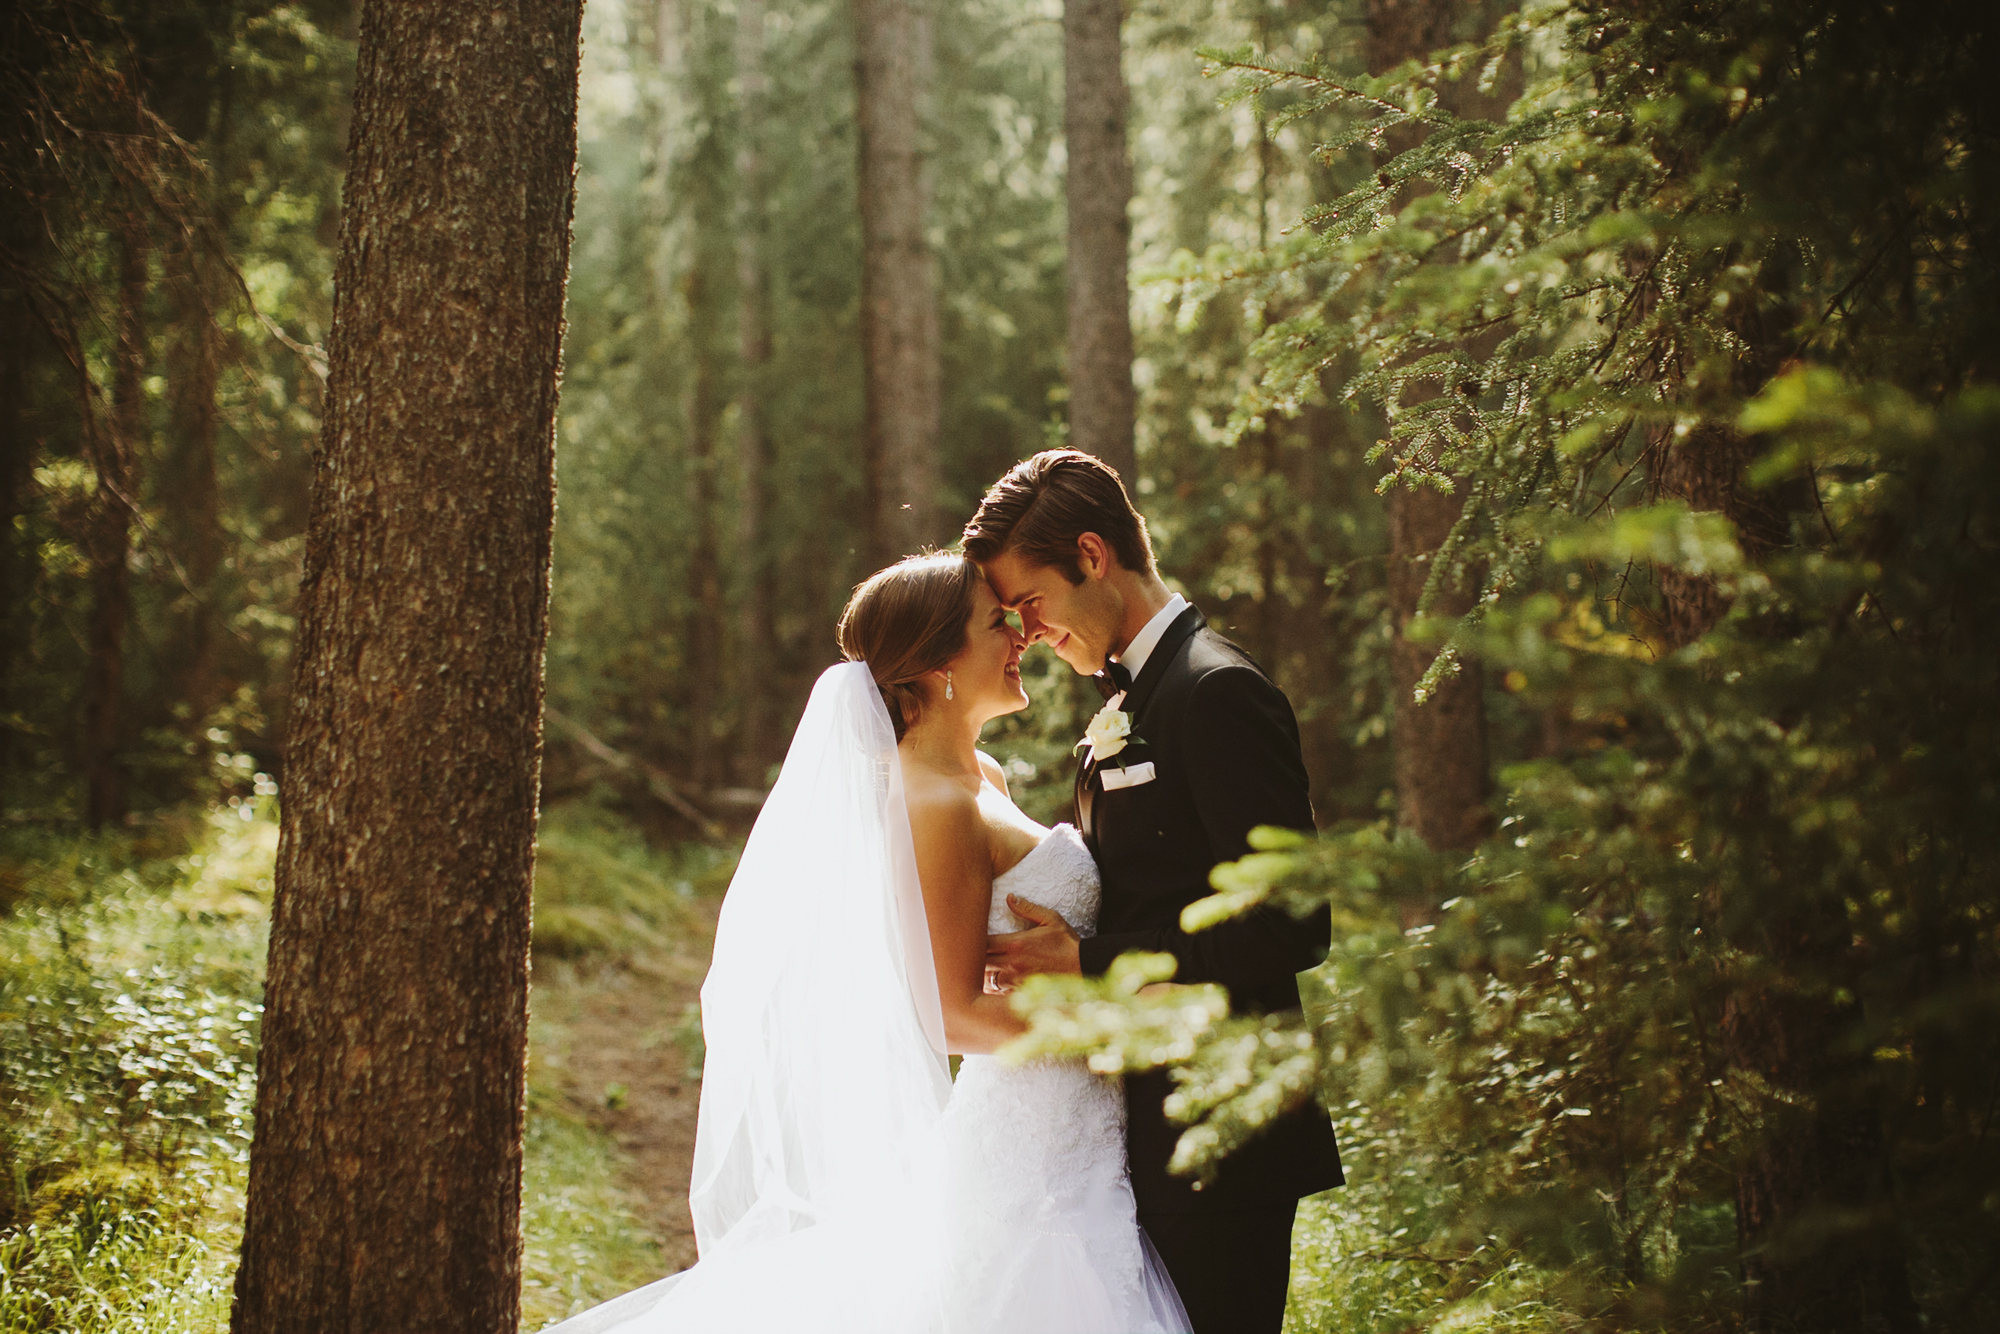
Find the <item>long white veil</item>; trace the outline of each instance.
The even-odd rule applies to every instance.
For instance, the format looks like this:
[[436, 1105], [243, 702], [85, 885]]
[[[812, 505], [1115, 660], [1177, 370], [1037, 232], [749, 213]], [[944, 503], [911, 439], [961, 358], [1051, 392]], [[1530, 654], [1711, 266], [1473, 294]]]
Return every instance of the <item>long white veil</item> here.
[[[778, 782], [764, 804], [721, 908], [712, 963], [701, 993], [706, 1048], [690, 1201], [702, 1264], [556, 1325], [561, 1334], [592, 1334], [653, 1325], [706, 1329], [704, 1290], [734, 1267], [768, 1268], [771, 1247], [805, 1256], [831, 1285], [849, 1262], [830, 1250], [838, 1238], [887, 1240], [881, 1221], [925, 1196], [926, 1157], [951, 1089], [939, 1000], [892, 724], [866, 664], [844, 663], [822, 673], [796, 732]], [[926, 1300], [914, 1286], [903, 1296]]]
[[910, 1145], [934, 1125], [951, 1093], [942, 1018], [893, 728], [867, 666], [847, 662], [827, 670], [817, 682], [775, 787], [762, 809], [721, 909], [712, 964], [700, 996], [706, 1051], [690, 1203], [702, 1257], [872, 1206], [910, 1170]]

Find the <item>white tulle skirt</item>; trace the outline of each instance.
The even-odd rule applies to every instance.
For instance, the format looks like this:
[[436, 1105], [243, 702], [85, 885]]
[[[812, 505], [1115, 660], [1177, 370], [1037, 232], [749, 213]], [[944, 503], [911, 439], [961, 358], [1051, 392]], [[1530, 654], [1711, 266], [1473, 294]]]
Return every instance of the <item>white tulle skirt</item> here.
[[924, 1164], [908, 1184], [827, 1218], [773, 1218], [769, 1227], [741, 1230], [690, 1269], [554, 1326], [560, 1334], [736, 1334], [763, 1330], [821, 1334], [1187, 1334], [1189, 1323], [1164, 1267], [1139, 1227], [1125, 1170], [1121, 1098], [1116, 1087], [1072, 1063], [1042, 1062], [1010, 1069], [989, 1058], [966, 1058], [943, 1118], [928, 1142], [908, 1147]]
[[[955, 1083], [947, 1070], [945, 1034], [893, 726], [866, 664], [846, 662], [822, 673], [724, 899], [701, 1003], [706, 1054], [689, 1202], [701, 1263], [554, 1327], [567, 1334], [1168, 1334], [1188, 1328], [1172, 1286], [1138, 1228], [1125, 1167], [1121, 1095], [1074, 1062], [1005, 1067], [988, 1058], [967, 1058]], [[1024, 872], [1076, 889], [1097, 887], [1088, 852], [1071, 830]]]

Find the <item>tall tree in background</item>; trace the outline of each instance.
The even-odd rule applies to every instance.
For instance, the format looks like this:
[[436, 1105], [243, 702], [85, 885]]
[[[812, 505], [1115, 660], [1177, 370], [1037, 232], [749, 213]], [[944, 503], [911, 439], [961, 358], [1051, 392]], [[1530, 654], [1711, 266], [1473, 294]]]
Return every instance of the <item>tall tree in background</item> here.
[[[1768, 1130], [1737, 1155], [1735, 1177], [1736, 1230], [1754, 1329], [1913, 1333], [1923, 1327], [1913, 1295], [1904, 1238], [1892, 1221], [1895, 1194], [1884, 1163], [1885, 1127], [1867, 1076], [1873, 1057], [1843, 1038], [1866, 1022], [1867, 960], [1842, 902], [1808, 894], [1770, 895], [1747, 915], [1719, 883], [1708, 892], [1709, 930], [1732, 930], [1749, 949], [1736, 953], [1718, 1024], [1721, 1054], [1733, 1076], [1766, 1092]], [[1753, 486], [1748, 477], [1760, 445], [1734, 426], [1708, 422], [1685, 430], [1664, 419], [1643, 431], [1647, 488], [1654, 497], [1729, 521], [1744, 558], [1767, 564], [1793, 544], [1792, 529], [1816, 510], [1810, 489], [1789, 483]], [[1661, 637], [1668, 650], [1682, 650], [1717, 628], [1729, 611], [1731, 596], [1712, 573], [1654, 562]], [[1748, 399], [1769, 385], [1787, 346], [1754, 308], [1731, 322], [1738, 357], [1727, 373], [1735, 391]], [[1659, 302], [1657, 254], [1640, 251], [1631, 264], [1641, 306]], [[1665, 401], [1686, 401], [1691, 391], [1681, 356], [1662, 358], [1658, 385]], [[1761, 795], [1738, 803], [1737, 816], [1755, 825], [1771, 818]], [[1801, 987], [1786, 980], [1804, 974], [1825, 977], [1832, 985]], [[1781, 293], [1785, 267], [1767, 258], [1767, 270]]]
[[1067, 153], [1066, 181], [1069, 444], [1106, 460], [1132, 485], [1136, 485], [1135, 404], [1128, 270], [1131, 229], [1128, 212], [1133, 190], [1133, 169], [1127, 146], [1128, 96], [1122, 65], [1122, 0], [1064, 0], [1064, 124]]
[[184, 714], [179, 731], [196, 734], [205, 729], [222, 690], [218, 669], [221, 630], [211, 591], [227, 554], [217, 464], [219, 420], [217, 397], [224, 346], [217, 320], [218, 267], [197, 251], [185, 249], [171, 260], [179, 270], [174, 287], [174, 325], [170, 348], [170, 455], [156, 482], [165, 500], [182, 588], [172, 633], [174, 670], [170, 694]]
[[91, 460], [96, 474], [96, 494], [88, 546], [93, 595], [84, 701], [84, 769], [87, 789], [85, 819], [94, 827], [123, 817], [126, 812], [126, 783], [119, 753], [124, 734], [125, 645], [131, 613], [129, 555], [144, 414], [146, 302], [149, 286], [150, 240], [146, 220], [135, 211], [127, 212], [119, 228], [118, 308], [111, 409], [108, 426], [91, 427], [95, 412], [88, 375], [79, 363], [79, 409], [94, 447]]
[[[1320, 230], [1327, 296], [1316, 316], [1273, 329], [1256, 350], [1274, 367], [1244, 414], [1298, 398], [1338, 348], [1360, 360], [1348, 387], [1391, 415], [1391, 466], [1468, 499], [1447, 560], [1480, 568], [1489, 596], [1457, 629], [1508, 682], [1490, 702], [1520, 748], [1534, 709], [1560, 708], [1589, 734], [1506, 774], [1506, 824], [1476, 850], [1422, 858], [1371, 830], [1329, 838], [1316, 881], [1345, 911], [1372, 893], [1377, 934], [1361, 948], [1336, 938], [1327, 974], [1344, 990], [1333, 1080], [1402, 1142], [1380, 1159], [1433, 1181], [1382, 1214], [1382, 1237], [1449, 1196], [1432, 1239], [1508, 1235], [1535, 1253], [1594, 1290], [1573, 1319], [1624, 1328], [1850, 1332], [1993, 1327], [1993, 990], [1994, 744], [1993, 558], [1995, 189], [1989, 22], [1978, 8], [1669, 3], [1526, 8], [1467, 46], [1450, 35], [1361, 94], [1328, 63], [1281, 82], [1323, 108], [1344, 104], [1363, 122], [1335, 148], [1402, 147], [1306, 222]], [[1455, 1268], [1417, 1312], [1383, 1310], [1411, 1252], [1391, 1243], [1383, 1287], [1323, 1306], [1318, 1328], [1433, 1324], [1481, 1280]], [[1450, 96], [1525, 51], [1541, 73], [1503, 125]], [[1388, 1044], [1408, 1076], [1359, 1076], [1351, 1052]], [[1489, 1328], [1551, 1323], [1545, 1284]], [[1342, 1267], [1376, 1245], [1335, 1223]], [[1457, 902], [1416, 933], [1399, 908]], [[1244, 62], [1252, 89], [1267, 91], [1270, 62]]]
[[[24, 288], [11, 263], [0, 269], [0, 775], [11, 768], [14, 728], [10, 716], [16, 701], [11, 667], [26, 630], [24, 596], [32, 574], [27, 543], [16, 531], [16, 518], [25, 508], [34, 452], [26, 401], [27, 374], [31, 353], [31, 316]], [[0, 216], [0, 252], [11, 260], [25, 249], [14, 209]]]
[[0, 16], [0, 324], [0, 381], [7, 449], [0, 473], [5, 708], [0, 708], [0, 803], [40, 818], [113, 818], [250, 786], [252, 771], [232, 756], [275, 770], [309, 445], [318, 428], [318, 342], [326, 316], [326, 263], [348, 79], [348, 0], [131, 5], [115, 0], [28, 0]]
[[247, 1214], [232, 1327], [241, 1334], [299, 1327], [489, 1332], [516, 1326], [530, 888], [537, 801], [553, 492], [553, 431], [571, 212], [581, 7], [577, 0], [528, 0], [487, 16], [436, 0], [373, 1], [364, 9], [323, 439], [309, 524]]
[[[1477, 592], [1475, 577], [1468, 571], [1438, 568], [1437, 560], [1465, 508], [1466, 488], [1461, 479], [1451, 493], [1399, 481], [1388, 493], [1389, 550], [1387, 588], [1394, 635], [1390, 662], [1394, 704], [1394, 764], [1397, 822], [1435, 848], [1469, 849], [1485, 831], [1488, 766], [1483, 672], [1475, 659], [1460, 657], [1454, 671], [1421, 688], [1438, 655], [1437, 648], [1410, 640], [1406, 631], [1421, 609], [1438, 618], [1459, 618], [1472, 608]], [[1463, 8], [1446, 0], [1367, 0], [1366, 68], [1378, 75], [1449, 44]], [[1412, 384], [1404, 390], [1404, 408], [1439, 396], [1433, 384]], [[1415, 142], [1408, 131], [1391, 137], [1387, 153], [1403, 152]], [[1498, 99], [1490, 110], [1504, 115], [1505, 101]], [[1478, 115], [1480, 110], [1458, 106], [1459, 114]]]
[[686, 737], [687, 764], [693, 784], [704, 789], [721, 777], [723, 739], [718, 733], [725, 627], [719, 533], [719, 441], [726, 398], [723, 385], [731, 352], [724, 337], [727, 290], [716, 278], [727, 268], [728, 238], [726, 115], [719, 96], [719, 80], [709, 77], [717, 47], [711, 30], [720, 20], [703, 5], [679, 0], [661, 0], [656, 12], [658, 56], [670, 106], [662, 110], [657, 159], [666, 182], [661, 199], [687, 213], [684, 236], [665, 218], [658, 233], [677, 253], [660, 256], [654, 294], [656, 319], [662, 322], [662, 344], [667, 344], [665, 286], [677, 287], [690, 365], [682, 407], [692, 542], [687, 570], [693, 596], [682, 635], [690, 684]]
[[36, 446], [28, 399], [31, 365], [35, 358], [33, 276], [41, 271], [47, 229], [36, 216], [28, 181], [44, 163], [28, 112], [35, 89], [36, 55], [30, 44], [32, 29], [27, 16], [15, 7], [0, 17], [0, 51], [11, 57], [0, 61], [0, 777], [11, 771], [17, 730], [12, 716], [21, 704], [13, 670], [28, 637], [27, 594], [33, 580], [35, 560], [27, 534], [17, 531], [16, 519], [28, 510]]
[[870, 559], [883, 564], [943, 536], [939, 526], [941, 383], [936, 262], [925, 234], [930, 194], [924, 120], [933, 68], [933, 23], [928, 0], [854, 0], [859, 148], [858, 193], [863, 232], [861, 319], [866, 382], [865, 463]]
[[[763, 141], [768, 79], [765, 69], [766, 34], [764, 0], [738, 0], [736, 46], [738, 105], [736, 169], [738, 197], [737, 237], [739, 391], [737, 406], [738, 495], [737, 562], [742, 583], [738, 619], [738, 675], [763, 677], [775, 659], [774, 592], [768, 540], [771, 448], [764, 382], [772, 352], [769, 263], [765, 250], [768, 197]], [[739, 781], [758, 784], [774, 748], [771, 700], [762, 688], [746, 692], [738, 747]]]

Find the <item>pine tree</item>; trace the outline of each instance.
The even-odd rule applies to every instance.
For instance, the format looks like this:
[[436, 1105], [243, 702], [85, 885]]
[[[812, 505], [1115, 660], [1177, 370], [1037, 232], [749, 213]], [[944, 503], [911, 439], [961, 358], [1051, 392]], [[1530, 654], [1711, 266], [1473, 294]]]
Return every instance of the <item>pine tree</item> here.
[[244, 1242], [232, 1325], [238, 1332], [313, 1327], [490, 1331], [516, 1325], [530, 887], [539, 775], [543, 656], [553, 514], [553, 434], [575, 150], [580, 4], [548, 0], [485, 19], [437, 4], [371, 3], [364, 9], [324, 431], [308, 539]]
[[856, 84], [859, 130], [858, 193], [863, 235], [861, 325], [866, 381], [864, 465], [868, 491], [868, 548], [879, 565], [943, 538], [938, 510], [941, 382], [936, 265], [926, 234], [931, 188], [923, 125], [933, 67], [933, 17], [926, 0], [853, 0], [857, 47]]
[[[1305, 214], [1309, 237], [1275, 258], [1316, 274], [1315, 293], [1252, 349], [1262, 376], [1238, 421], [1291, 411], [1347, 363], [1343, 394], [1386, 412], [1382, 488], [1421, 483], [1460, 502], [1434, 564], [1477, 574], [1477, 597], [1439, 635], [1486, 664], [1518, 711], [1561, 710], [1558, 744], [1503, 773], [1498, 830], [1451, 854], [1376, 824], [1349, 825], [1316, 841], [1270, 836], [1183, 919], [1192, 928], [1261, 902], [1333, 905], [1339, 923], [1307, 1028], [1219, 1016], [1219, 997], [1131, 998], [1149, 963], [1105, 984], [1049, 987], [1037, 1051], [1088, 1051], [1141, 1068], [1162, 1050], [1193, 1050], [1179, 1094], [1183, 1166], [1200, 1172], [1318, 1085], [1355, 1148], [1346, 1197], [1317, 1210], [1307, 1237], [1304, 1327], [1419, 1326], [1887, 1331], [1993, 1322], [1991, 1195], [2000, 1167], [1983, 1128], [2000, 1083], [1991, 1008], [2000, 958], [1989, 902], [2000, 855], [1994, 495], [2000, 234], [1986, 24], [1972, 9], [1662, 3], [1531, 9], [1377, 78], [1246, 49], [1210, 53], [1260, 97], [1285, 90], [1297, 115], [1345, 110], [1350, 126], [1320, 147], [1328, 164], [1369, 163], [1355, 187]], [[1467, 114], [1464, 95], [1500, 89], [1518, 58], [1529, 81], [1504, 118]], [[1407, 903], [1441, 905], [1412, 925]]]
[[[737, 402], [738, 507], [737, 560], [741, 582], [737, 633], [739, 677], [758, 678], [768, 671], [775, 658], [775, 592], [770, 550], [770, 494], [774, 483], [766, 383], [772, 358], [772, 320], [769, 264], [766, 241], [769, 188], [764, 144], [767, 128], [766, 18], [762, 0], [738, 0], [736, 42], [738, 109], [736, 166], [738, 195], [737, 242], [739, 392]], [[764, 688], [744, 692], [737, 780], [760, 785], [775, 748], [772, 701]]]
[[1066, 170], [1069, 444], [1106, 460], [1132, 487], [1137, 485], [1135, 426], [1136, 398], [1132, 377], [1133, 349], [1128, 278], [1132, 168], [1127, 146], [1128, 95], [1123, 71], [1122, 0], [1065, 0], [1063, 20]]

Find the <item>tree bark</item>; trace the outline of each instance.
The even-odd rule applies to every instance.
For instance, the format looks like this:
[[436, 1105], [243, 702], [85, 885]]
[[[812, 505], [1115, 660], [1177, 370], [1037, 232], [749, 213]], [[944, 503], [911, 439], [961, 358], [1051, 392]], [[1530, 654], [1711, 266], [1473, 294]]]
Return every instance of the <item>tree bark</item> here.
[[[1387, 585], [1392, 622], [1391, 673], [1395, 709], [1392, 739], [1398, 824], [1437, 848], [1470, 849], [1484, 833], [1489, 819], [1484, 804], [1488, 791], [1483, 672], [1476, 660], [1462, 657], [1457, 675], [1443, 679], [1424, 701], [1415, 699], [1415, 688], [1436, 658], [1435, 650], [1408, 640], [1405, 630], [1414, 618], [1435, 557], [1463, 509], [1464, 485], [1450, 496], [1398, 484], [1387, 499], [1390, 543]], [[1366, 54], [1369, 71], [1379, 74], [1450, 43], [1463, 9], [1439, 0], [1368, 0]], [[1461, 616], [1472, 607], [1476, 589], [1441, 586], [1429, 610], [1436, 617]], [[1477, 100], [1477, 93], [1461, 85], [1445, 90], [1456, 103]], [[1454, 105], [1460, 115], [1493, 114], [1493, 106]], [[1407, 132], [1389, 145], [1390, 153], [1402, 152], [1415, 143]]]
[[173, 547], [186, 582], [174, 620], [171, 670], [176, 680], [171, 696], [187, 706], [181, 729], [192, 741], [201, 739], [223, 693], [219, 677], [218, 655], [222, 631], [212, 594], [225, 552], [216, 456], [218, 425], [217, 396], [222, 350], [208, 265], [199, 254], [184, 255], [175, 287], [176, 325], [169, 382], [172, 455], [157, 482]]
[[1128, 275], [1133, 174], [1127, 140], [1129, 98], [1122, 72], [1122, 0], [1064, 0], [1067, 253], [1067, 385], [1069, 396], [1069, 444], [1109, 463], [1132, 489], [1138, 483], [1134, 430], [1136, 396], [1132, 378], [1133, 345]]
[[113, 372], [112, 407], [107, 429], [92, 428], [93, 409], [87, 397], [80, 405], [97, 482], [89, 545], [92, 594], [88, 660], [83, 692], [85, 820], [93, 829], [125, 817], [129, 797], [120, 756], [124, 738], [125, 640], [131, 613], [129, 553], [139, 440], [144, 425], [145, 303], [149, 285], [150, 244], [143, 218], [128, 213], [119, 230], [119, 300]]
[[932, 20], [924, 0], [852, 0], [857, 36], [856, 82], [859, 131], [858, 191], [863, 234], [861, 313], [865, 370], [865, 472], [868, 512], [868, 546], [874, 563], [883, 564], [940, 539], [938, 501], [940, 481], [941, 379], [936, 264], [924, 233], [930, 194], [924, 143], [923, 115], [932, 68]]
[[[1777, 1332], [1806, 1328], [1831, 1334], [1912, 1334], [1921, 1328], [1900, 1230], [1895, 1226], [1882, 1123], [1869, 1082], [1869, 1057], [1856, 1053], [1852, 1034], [1865, 1021], [1856, 1001], [1836, 998], [1864, 994], [1864, 971], [1843, 904], [1779, 882], [1753, 907], [1729, 903], [1719, 887], [1711, 895], [1710, 913], [1730, 941], [1735, 970], [1723, 1002], [1719, 1026], [1723, 1059], [1756, 1103], [1756, 1125], [1738, 1161], [1735, 1185], [1738, 1242], [1752, 1328]], [[1681, 436], [1662, 426], [1647, 439], [1647, 461], [1652, 494], [1728, 518], [1746, 558], [1754, 562], [1789, 542], [1790, 513], [1811, 501], [1787, 487], [1750, 489], [1743, 474], [1756, 455], [1751, 441], [1727, 427], [1706, 425]], [[1712, 578], [1658, 565], [1664, 639], [1670, 649], [1684, 648], [1714, 628], [1729, 611], [1728, 599]], [[1762, 379], [1769, 369], [1752, 364], [1747, 373]], [[1755, 328], [1745, 330], [1747, 345], [1758, 348]]]
[[[1434, 648], [1411, 641], [1405, 632], [1417, 611], [1433, 560], [1462, 512], [1464, 486], [1451, 496], [1399, 486], [1390, 496], [1388, 517], [1390, 544], [1387, 584], [1394, 629], [1390, 663], [1395, 705], [1393, 737], [1398, 826], [1412, 831], [1434, 848], [1468, 850], [1486, 833], [1488, 781], [1483, 671], [1476, 659], [1461, 657], [1459, 674], [1441, 679], [1426, 700], [1415, 699], [1416, 687], [1437, 656]], [[1444, 585], [1432, 600], [1430, 616], [1442, 618], [1462, 616], [1472, 608], [1477, 589]]]
[[765, 379], [772, 354], [769, 273], [764, 251], [768, 189], [761, 137], [768, 83], [765, 71], [765, 14], [763, 0], [738, 0], [736, 57], [740, 107], [737, 156], [738, 198], [737, 251], [738, 279], [738, 333], [741, 381], [738, 403], [738, 554], [743, 582], [738, 627], [738, 676], [743, 692], [743, 727], [738, 752], [738, 781], [760, 785], [773, 754], [772, 670], [775, 658], [774, 590], [769, 550], [768, 488], [771, 448], [764, 410]]
[[1370, 73], [1380, 76], [1407, 60], [1423, 58], [1432, 51], [1454, 43], [1454, 26], [1467, 9], [1448, 0], [1366, 0], [1366, 62]]
[[[727, 265], [729, 209], [724, 194], [728, 164], [720, 132], [727, 110], [718, 105], [706, 64], [714, 55], [704, 7], [681, 0], [662, 0], [657, 9], [658, 58], [670, 93], [661, 117], [658, 157], [671, 208], [685, 209], [691, 235], [682, 255], [676, 257], [690, 373], [683, 408], [692, 540], [687, 580], [692, 595], [682, 633], [687, 655], [684, 751], [694, 786], [706, 789], [721, 775], [723, 741], [717, 726], [721, 703], [725, 622], [718, 536], [718, 439], [724, 405], [723, 295], [712, 276]], [[672, 340], [665, 279], [654, 291], [664, 346]], [[663, 219], [662, 234], [671, 234], [670, 218]]]
[[[37, 445], [28, 416], [29, 361], [33, 354], [30, 323], [33, 317], [21, 271], [0, 269], [0, 799], [16, 764], [16, 730], [5, 718], [16, 707], [14, 663], [26, 643], [30, 620], [26, 605], [33, 564], [28, 546], [16, 533], [15, 519], [26, 512]], [[29, 248], [16, 239], [32, 235], [9, 202], [0, 220], [6, 231], [0, 240], [9, 254], [20, 255]]]
[[[695, 538], [688, 572], [693, 595], [687, 634], [689, 683], [688, 752], [691, 777], [698, 788], [711, 787], [719, 776], [717, 718], [721, 692], [723, 613], [716, 516], [717, 437], [724, 399], [720, 389], [721, 370], [713, 343], [717, 299], [699, 262], [686, 271], [684, 289], [694, 343], [692, 376], [687, 405], [691, 512]], [[716, 234], [708, 229], [718, 222], [711, 208], [697, 206], [694, 219], [698, 243]]]
[[580, 0], [530, 0], [474, 9], [440, 0], [369, 0], [363, 12], [323, 435], [308, 528], [248, 1204], [232, 1327], [239, 1334], [406, 1330], [488, 1334], [517, 1327], [530, 892], [538, 790], [553, 492], [553, 438], [575, 154]]
[[[1749, 441], [1735, 431], [1709, 425], [1695, 428], [1684, 438], [1676, 437], [1670, 425], [1649, 431], [1646, 454], [1650, 487], [1654, 496], [1680, 500], [1693, 511], [1718, 513], [1730, 519], [1745, 557], [1753, 562], [1788, 541], [1789, 520], [1783, 503], [1790, 497], [1787, 487], [1755, 492], [1743, 484], [1743, 473], [1756, 455]], [[1662, 597], [1663, 637], [1672, 648], [1681, 648], [1701, 637], [1727, 614], [1729, 604], [1711, 576], [1688, 574], [1669, 566], [1654, 566], [1654, 575]]]
[[1922, 1328], [1909, 1279], [1905, 1247], [1895, 1222], [1884, 1131], [1868, 1085], [1868, 1055], [1854, 1052], [1853, 1032], [1864, 1021], [1857, 1007], [1798, 986], [1800, 978], [1832, 970], [1850, 984], [1858, 979], [1845, 915], [1836, 903], [1816, 911], [1799, 904], [1768, 913], [1739, 940], [1756, 966], [1739, 971], [1724, 1002], [1720, 1030], [1722, 1051], [1733, 1073], [1757, 1099], [1759, 1127], [1738, 1164], [1735, 1191], [1738, 1241], [1752, 1327], [1770, 1331], [1814, 1330], [1834, 1334], [1913, 1334]]

